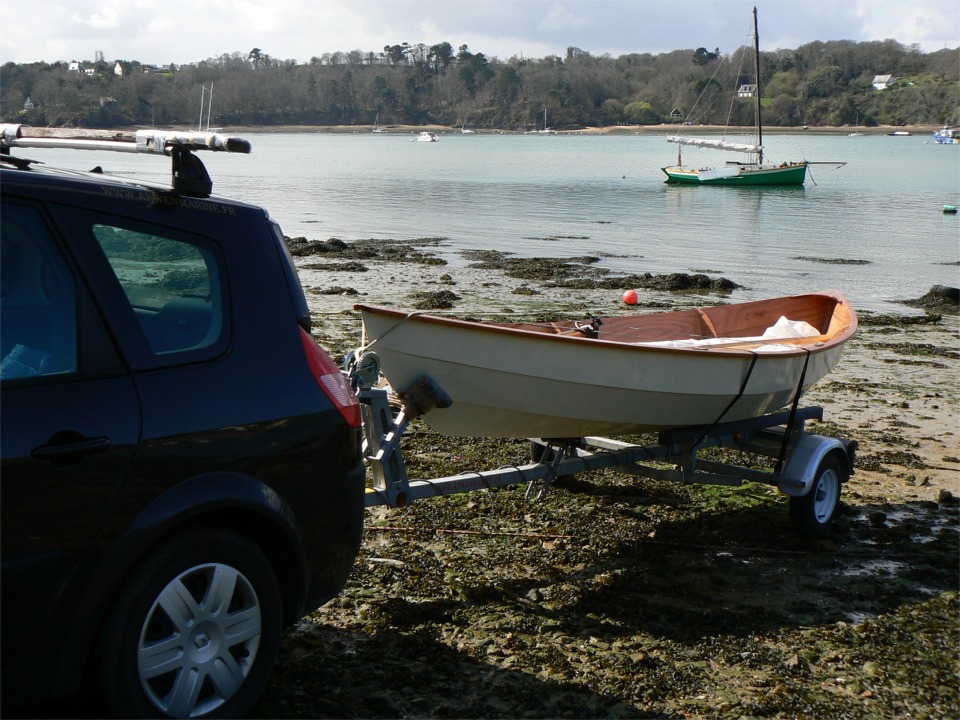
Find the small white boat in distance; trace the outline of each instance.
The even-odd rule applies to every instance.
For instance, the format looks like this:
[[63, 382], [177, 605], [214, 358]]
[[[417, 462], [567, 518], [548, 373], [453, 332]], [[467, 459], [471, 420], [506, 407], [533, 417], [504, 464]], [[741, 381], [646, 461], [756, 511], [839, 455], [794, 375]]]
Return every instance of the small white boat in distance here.
[[935, 144], [960, 144], [960, 133], [957, 129], [945, 126], [938, 131], [934, 131], [933, 136]]
[[529, 131], [525, 132], [525, 134], [552, 135], [554, 135], [558, 133], [547, 125], [547, 110], [548, 109], [544, 108], [544, 112], [543, 127], [537, 130]]
[[857, 331], [857, 317], [841, 292], [827, 292], [682, 311], [612, 317], [591, 322], [481, 323], [357, 304], [364, 326], [364, 350], [379, 355], [382, 374], [398, 392], [413, 385], [424, 375], [431, 377], [453, 400], [452, 406], [427, 412], [423, 419], [439, 433], [460, 436], [561, 438], [636, 433], [746, 419], [780, 409], [835, 368], [844, 344]]
[[860, 130], [859, 121], [859, 113], [857, 113], [856, 118], [855, 126], [853, 132], [848, 133], [848, 137], [862, 137], [866, 135]]
[[544, 124], [543, 128], [538, 130], [536, 134], [545, 135], [551, 135], [558, 133], [547, 125], [547, 110], [548, 109], [544, 108]]
[[418, 134], [419, 135], [411, 140], [421, 142], [438, 142], [439, 138], [435, 133], [427, 131], [423, 131]]

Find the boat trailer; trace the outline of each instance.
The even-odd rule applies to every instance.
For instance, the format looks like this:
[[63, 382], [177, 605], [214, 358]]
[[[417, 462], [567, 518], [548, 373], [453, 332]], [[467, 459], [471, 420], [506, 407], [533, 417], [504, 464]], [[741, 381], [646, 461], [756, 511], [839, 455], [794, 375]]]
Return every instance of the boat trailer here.
[[[789, 497], [792, 526], [804, 537], [817, 538], [828, 534], [838, 511], [841, 486], [853, 472], [857, 442], [807, 433], [804, 427], [807, 420], [823, 420], [822, 407], [793, 407], [789, 410], [739, 421], [660, 431], [655, 443], [639, 445], [603, 437], [550, 439], [530, 437], [532, 461], [528, 464], [427, 479], [409, 479], [399, 443], [410, 422], [433, 410], [440, 412], [453, 401], [430, 377], [423, 375], [412, 386], [395, 393], [401, 404], [396, 413], [387, 388], [379, 387], [379, 359], [368, 351], [358, 361], [355, 356], [347, 357], [346, 374], [361, 404], [363, 435], [362, 452], [372, 475], [373, 485], [366, 490], [366, 506], [402, 507], [420, 499], [523, 484], [527, 484], [527, 500], [542, 501], [556, 478], [605, 469], [656, 480], [734, 486], [750, 481], [775, 486]], [[772, 472], [697, 457], [701, 450], [714, 447], [724, 447], [777, 460]]]

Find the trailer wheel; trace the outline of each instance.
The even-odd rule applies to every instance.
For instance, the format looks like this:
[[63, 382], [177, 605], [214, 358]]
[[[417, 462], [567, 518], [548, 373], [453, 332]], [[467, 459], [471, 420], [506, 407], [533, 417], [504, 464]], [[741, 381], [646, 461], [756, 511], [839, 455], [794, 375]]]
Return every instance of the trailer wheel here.
[[791, 521], [795, 530], [804, 537], [810, 539], [822, 538], [828, 534], [839, 510], [842, 486], [849, 476], [849, 472], [846, 466], [836, 454], [831, 453], [822, 460], [817, 468], [813, 485], [809, 492], [801, 497], [791, 497], [790, 502]]

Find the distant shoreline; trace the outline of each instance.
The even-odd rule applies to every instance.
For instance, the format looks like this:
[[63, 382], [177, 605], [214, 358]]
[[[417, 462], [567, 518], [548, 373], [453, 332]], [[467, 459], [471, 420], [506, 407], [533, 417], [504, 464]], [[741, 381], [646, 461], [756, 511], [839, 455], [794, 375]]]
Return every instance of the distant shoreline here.
[[[679, 133], [684, 132], [750, 134], [755, 129], [751, 126], [700, 125], [660, 124], [656, 125], [644, 125], [593, 127], [555, 131], [560, 135], [623, 135]], [[785, 126], [764, 127], [764, 134], [794, 134], [801, 133], [847, 135], [853, 132], [861, 132], [867, 135], [888, 135], [894, 132], [907, 132], [918, 135], [931, 134], [943, 125], [924, 124], [920, 125], [860, 127], [850, 126]], [[237, 125], [224, 128], [223, 134], [242, 133], [314, 133], [359, 134], [371, 133], [373, 125], [338, 125], [330, 126], [296, 125], [260, 126]], [[387, 125], [385, 134], [404, 135], [430, 131], [440, 134], [462, 134], [459, 128], [440, 125]], [[476, 134], [515, 135], [525, 134], [520, 130], [472, 128]]]
[[[618, 135], [719, 134], [748, 135], [754, 132], [753, 126], [660, 124], [656, 125], [626, 125], [556, 130], [557, 135]], [[894, 126], [887, 125], [870, 127], [854, 126], [784, 126], [764, 127], [764, 134], [795, 134], [848, 135], [856, 131], [867, 135], [887, 135], [906, 132], [912, 135], [930, 135], [944, 126], [937, 124]], [[231, 125], [217, 131], [223, 135], [295, 133], [338, 134], [372, 134], [373, 125]], [[135, 132], [139, 129], [186, 132], [195, 129], [172, 126], [161, 127], [131, 126], [110, 129], [90, 128], [57, 128], [25, 125], [29, 130], [27, 134], [34, 137], [114, 137]], [[461, 128], [441, 125], [387, 125], [384, 135], [405, 136], [427, 131], [443, 135], [460, 135]], [[523, 130], [472, 128], [473, 133], [480, 135], [523, 135]]]

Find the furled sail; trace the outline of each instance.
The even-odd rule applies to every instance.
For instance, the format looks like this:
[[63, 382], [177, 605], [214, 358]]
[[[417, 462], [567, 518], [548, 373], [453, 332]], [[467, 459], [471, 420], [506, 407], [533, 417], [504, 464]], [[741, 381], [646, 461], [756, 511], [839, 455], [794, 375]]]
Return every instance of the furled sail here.
[[724, 150], [743, 153], [758, 153], [762, 150], [762, 146], [750, 144], [733, 143], [723, 140], [719, 140], [688, 138], [676, 136], [668, 136], [666, 141], [683, 145], [689, 145], [700, 147]]

